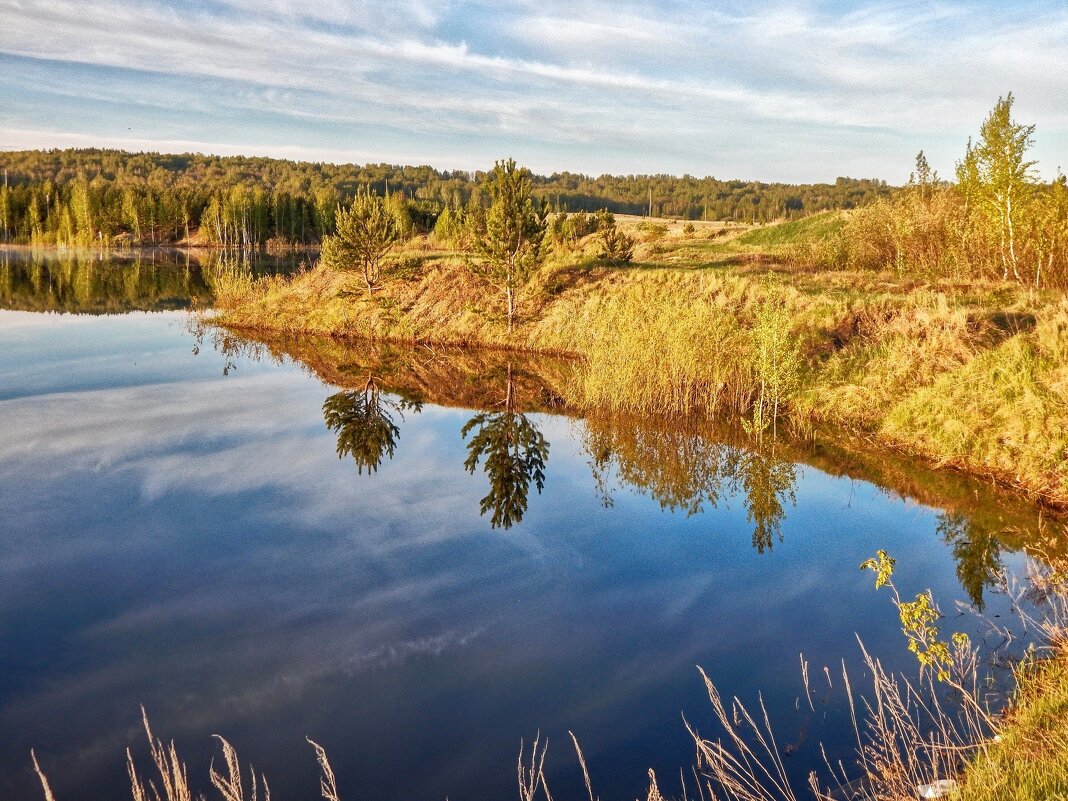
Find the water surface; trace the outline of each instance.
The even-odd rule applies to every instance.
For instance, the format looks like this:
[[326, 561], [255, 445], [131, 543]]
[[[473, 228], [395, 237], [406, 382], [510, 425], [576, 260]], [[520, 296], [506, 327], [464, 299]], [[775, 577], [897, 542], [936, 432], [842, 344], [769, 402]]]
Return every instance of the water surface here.
[[[679, 795], [678, 771], [693, 759], [683, 720], [714, 733], [698, 664], [727, 692], [751, 700], [763, 691], [799, 782], [816, 763], [820, 738], [847, 759], [851, 742], [846, 711], [834, 693], [811, 714], [799, 700], [801, 653], [819, 670], [857, 659], [856, 635], [893, 666], [910, 667], [892, 607], [857, 565], [882, 547], [897, 557], [903, 593], [930, 588], [947, 611], [959, 599], [1001, 615], [1005, 605], [987, 586], [994, 567], [1020, 568], [1019, 544], [1036, 521], [1031, 511], [961, 479], [822, 443], [755, 447], [737, 432], [701, 428], [683, 421], [579, 420], [560, 414], [558, 388], [568, 364], [302, 340], [254, 346], [196, 326], [186, 311], [145, 312], [186, 279], [161, 266], [143, 293], [134, 265], [108, 262], [91, 268], [116, 280], [74, 279], [63, 287], [93, 286], [75, 306], [123, 314], [101, 316], [0, 310], [0, 768], [0, 798], [36, 798], [28, 751], [35, 747], [62, 801], [126, 795], [124, 748], [145, 759], [138, 706], [144, 703], [159, 734], [176, 740], [198, 789], [205, 789], [213, 733], [225, 734], [270, 780], [276, 798], [314, 797], [317, 770], [305, 735], [327, 747], [346, 798], [514, 799], [514, 765], [521, 738], [550, 737], [550, 782], [559, 797], [579, 797], [581, 776], [568, 748], [568, 729], [580, 737], [601, 798], [637, 798], [655, 767], [665, 794]], [[43, 265], [8, 255], [6, 304], [54, 310], [57, 281], [26, 277]], [[981, 637], [981, 625], [954, 615], [952, 624]], [[74, 268], [58, 263], [44, 266], [52, 276]], [[209, 285], [184, 297], [211, 300]]]

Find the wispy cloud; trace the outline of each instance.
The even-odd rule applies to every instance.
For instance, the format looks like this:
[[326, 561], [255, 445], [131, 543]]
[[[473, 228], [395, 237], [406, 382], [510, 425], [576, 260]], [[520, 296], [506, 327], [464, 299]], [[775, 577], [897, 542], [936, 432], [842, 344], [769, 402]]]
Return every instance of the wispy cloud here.
[[[874, 171], [888, 178], [901, 178], [911, 153], [923, 146], [948, 162], [999, 94], [1016, 91], [1021, 115], [1039, 124], [1041, 155], [1049, 159], [1068, 142], [1068, 77], [1062, 67], [1068, 36], [1068, 11], [1062, 3], [984, 4], [955, 2], [746, 4], [604, 2], [600, 0], [488, 3], [423, 0], [302, 3], [271, 0], [165, 3], [161, 0], [0, 0], [0, 49], [15, 69], [7, 81], [14, 99], [0, 133], [0, 145], [26, 144], [27, 132], [52, 132], [50, 142], [80, 135], [120, 145], [126, 130], [116, 122], [126, 95], [137, 106], [137, 85], [158, 74], [173, 82], [175, 109], [159, 111], [143, 137], [156, 150], [182, 140], [219, 153], [256, 147], [257, 151], [289, 156], [295, 146], [328, 158], [419, 160], [424, 156], [471, 168], [509, 152], [539, 168], [632, 171], [651, 169], [795, 179]], [[60, 97], [84, 87], [111, 106], [79, 124]], [[47, 80], [18, 82], [19, 70], [48, 75]], [[268, 118], [286, 121], [281, 131]]]

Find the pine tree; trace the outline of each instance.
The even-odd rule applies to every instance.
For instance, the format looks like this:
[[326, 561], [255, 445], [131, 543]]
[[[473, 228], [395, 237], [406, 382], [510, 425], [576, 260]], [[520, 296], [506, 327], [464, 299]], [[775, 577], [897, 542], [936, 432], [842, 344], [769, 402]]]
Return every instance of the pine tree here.
[[371, 194], [369, 190], [357, 194], [348, 208], [337, 207], [335, 214], [336, 233], [325, 238], [322, 246], [321, 257], [324, 264], [333, 269], [358, 271], [362, 273], [369, 298], [381, 280], [384, 261], [400, 237], [395, 218], [387, 209], [381, 197]]
[[547, 227], [547, 215], [543, 205], [532, 198], [531, 173], [526, 168], [518, 167], [513, 159], [496, 163], [488, 182], [493, 202], [485, 217], [485, 230], [476, 233], [475, 246], [483, 261], [472, 265], [473, 271], [504, 291], [508, 331], [513, 329], [519, 291], [529, 280], [542, 258], [541, 248]]

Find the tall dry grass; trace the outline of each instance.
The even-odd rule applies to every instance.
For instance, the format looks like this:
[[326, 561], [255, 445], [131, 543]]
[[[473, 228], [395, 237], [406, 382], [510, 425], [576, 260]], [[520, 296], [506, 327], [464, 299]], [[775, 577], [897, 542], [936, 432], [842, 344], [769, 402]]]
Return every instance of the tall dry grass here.
[[579, 405], [619, 412], [639, 412], [654, 409], [666, 414], [701, 414], [740, 413], [750, 408], [755, 390], [750, 356], [751, 344], [740, 321], [730, 312], [740, 298], [712, 293], [694, 299], [671, 281], [632, 283], [600, 301], [595, 310], [588, 309], [575, 349], [584, 355], [585, 367], [578, 375], [572, 390]]
[[[146, 711], [142, 706], [142, 724], [147, 742], [151, 765], [154, 770], [147, 779], [142, 777], [131, 749], [127, 748], [126, 757], [127, 769], [133, 801], [205, 801], [205, 795], [192, 791], [187, 766], [180, 758], [174, 740], [167, 743], [154, 735]], [[247, 781], [236, 749], [222, 736], [214, 735], [220, 747], [223, 770], [217, 770], [213, 759], [208, 770], [208, 780], [223, 801], [270, 801], [271, 795], [266, 775], [256, 771], [250, 764], [247, 768]], [[335, 775], [325, 749], [309, 738], [308, 742], [313, 748], [321, 771], [320, 791], [324, 801], [340, 801]], [[31, 759], [42, 788], [44, 801], [56, 801], [48, 779], [39, 764], [35, 753], [31, 751]]]
[[825, 240], [809, 240], [797, 244], [797, 258], [807, 263], [839, 268], [871, 270], [958, 280], [995, 280], [1009, 278], [1033, 287], [1068, 288], [1068, 189], [1059, 180], [1050, 185], [1033, 187], [1027, 213], [1018, 229], [1014, 251], [1017, 258], [1015, 271], [1020, 277], [1006, 276], [1000, 234], [955, 185], [911, 186], [852, 213], [839, 235]]

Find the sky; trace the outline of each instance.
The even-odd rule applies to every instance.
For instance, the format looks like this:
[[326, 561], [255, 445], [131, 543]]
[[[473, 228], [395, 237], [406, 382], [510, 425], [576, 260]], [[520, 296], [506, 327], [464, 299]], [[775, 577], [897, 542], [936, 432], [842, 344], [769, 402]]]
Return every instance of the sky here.
[[135, 0], [0, 0], [0, 149], [96, 146], [167, 152], [261, 155], [329, 162], [429, 164], [440, 169], [483, 169], [508, 156], [542, 174], [566, 170], [595, 174], [663, 173], [783, 181], [833, 181], [838, 175], [905, 181], [918, 149], [946, 176], [999, 96], [1014, 92], [1016, 119], [1036, 126], [1034, 156], [1047, 179], [1068, 161], [1068, 2], [777, 2], [606, 0]]

